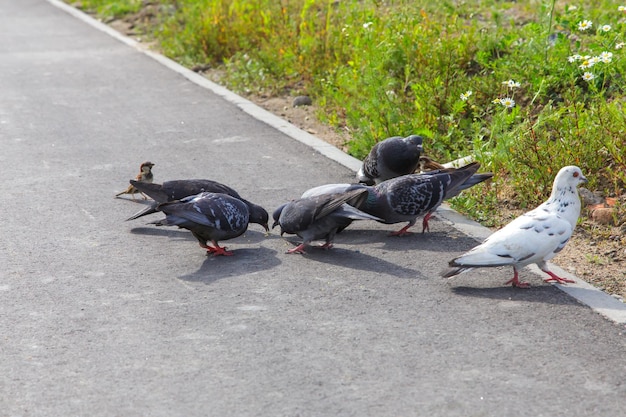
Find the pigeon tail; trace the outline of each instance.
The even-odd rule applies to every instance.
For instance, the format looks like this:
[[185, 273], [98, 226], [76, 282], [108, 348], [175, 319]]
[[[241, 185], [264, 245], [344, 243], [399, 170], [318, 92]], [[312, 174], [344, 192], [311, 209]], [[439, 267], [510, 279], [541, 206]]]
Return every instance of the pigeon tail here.
[[467, 272], [475, 268], [467, 267], [452, 267], [454, 268], [449, 268], [440, 272], [440, 275], [445, 278], [450, 278], [457, 275]]
[[130, 184], [142, 193], [147, 195], [157, 202], [162, 203], [168, 201], [168, 196], [162, 189], [162, 184], [151, 183], [134, 180], [130, 180]]
[[141, 217], [158, 212], [157, 208], [158, 204], [156, 201], [148, 206], [134, 214], [125, 220], [126, 221], [134, 220]]

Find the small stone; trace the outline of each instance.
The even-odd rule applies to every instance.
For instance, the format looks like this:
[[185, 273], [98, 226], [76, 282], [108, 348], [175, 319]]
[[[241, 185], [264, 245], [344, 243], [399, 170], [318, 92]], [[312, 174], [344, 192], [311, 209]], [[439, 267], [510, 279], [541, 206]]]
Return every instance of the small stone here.
[[301, 96], [298, 96], [293, 99], [292, 104], [293, 107], [303, 106], [307, 106], [312, 105], [312, 99], [308, 96], [303, 96], [305, 95]]
[[614, 217], [615, 212], [613, 208], [596, 208], [591, 214], [592, 219], [596, 222], [600, 224], [609, 225], [615, 225], [615, 215]]

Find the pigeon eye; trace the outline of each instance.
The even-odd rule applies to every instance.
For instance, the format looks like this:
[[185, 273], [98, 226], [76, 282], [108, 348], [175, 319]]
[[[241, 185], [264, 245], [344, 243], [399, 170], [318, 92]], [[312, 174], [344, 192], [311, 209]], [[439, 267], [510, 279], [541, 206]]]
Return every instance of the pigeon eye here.
[[575, 178], [579, 176], [579, 173], [578, 172], [574, 172], [573, 174], [573, 178], [574, 176]]

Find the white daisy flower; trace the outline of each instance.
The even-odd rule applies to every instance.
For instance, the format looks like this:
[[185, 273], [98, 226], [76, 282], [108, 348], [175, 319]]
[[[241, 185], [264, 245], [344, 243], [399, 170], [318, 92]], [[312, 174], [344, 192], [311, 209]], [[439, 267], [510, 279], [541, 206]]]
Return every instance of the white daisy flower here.
[[579, 67], [581, 69], [585, 69], [590, 68], [596, 63], [590, 58], [588, 59], [584, 59]]
[[595, 77], [596, 76], [592, 73], [590, 72], [586, 72], [582, 75], [582, 79], [587, 82], [588, 82], [594, 79]]
[[623, 48], [626, 44], [626, 43], [622, 42], [620, 42], [615, 45], [615, 49], [617, 49], [618, 50]]
[[462, 101], [467, 101], [469, 98], [473, 93], [471, 90], [469, 90], [459, 96]]
[[589, 20], [584, 20], [578, 23], [578, 30], [583, 31], [585, 31], [589, 29], [593, 26], [593, 23]]
[[606, 24], [606, 25], [601, 26], [600, 29], [603, 32], [608, 32], [612, 29], [611, 25]]
[[571, 56], [569, 56], [568, 59], [568, 61], [571, 63], [581, 60], [582, 60], [583, 57], [581, 55], [577, 54]]
[[610, 63], [612, 60], [613, 53], [606, 51], [605, 51], [601, 53], [599, 57], [600, 61], [604, 63]]
[[366, 29], [367, 29], [374, 23], [372, 22], [367, 22], [363, 24], [363, 28]]
[[618, 11], [625, 12], [626, 12], [626, 6], [621, 5], [623, 6], [618, 6]]
[[501, 99], [497, 98], [491, 101], [493, 102], [491, 103], [496, 104], [501, 104]]
[[512, 108], [515, 106], [515, 102], [513, 98], [505, 97], [507, 98], [500, 99], [499, 102], [504, 106], [508, 108]]
[[520, 83], [515, 81], [511, 79], [507, 80], [509, 81], [503, 81], [502, 84], [507, 86], [509, 88], [518, 88], [520, 87]]

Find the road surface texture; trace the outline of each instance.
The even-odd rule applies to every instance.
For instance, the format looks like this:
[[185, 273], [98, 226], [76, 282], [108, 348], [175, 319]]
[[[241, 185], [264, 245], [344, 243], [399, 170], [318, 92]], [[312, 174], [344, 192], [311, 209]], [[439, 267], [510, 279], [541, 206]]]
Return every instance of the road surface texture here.
[[626, 410], [626, 331], [527, 270], [521, 275], [534, 285], [527, 291], [502, 285], [511, 277], [511, 269], [479, 270], [448, 281], [437, 276], [451, 258], [477, 243], [441, 219], [431, 221], [431, 233], [399, 238], [387, 235], [403, 226], [361, 221], [339, 235], [332, 250], [310, 249], [306, 255], [285, 254], [299, 238], [282, 239], [276, 231], [266, 238], [261, 227], [252, 224], [244, 236], [224, 243], [236, 254], [231, 257], [208, 257], [188, 231], [145, 225], [159, 216], [124, 223], [144, 202], [113, 198], [135, 175], [142, 160], [154, 161], [155, 182], [186, 178], [209, 178], [229, 184], [247, 198], [271, 210], [311, 187], [326, 183], [352, 181], [354, 172], [246, 113], [237, 106], [175, 72], [155, 60], [43, 0], [0, 0], [0, 195], [0, 268], [0, 416], [619, 416]]

